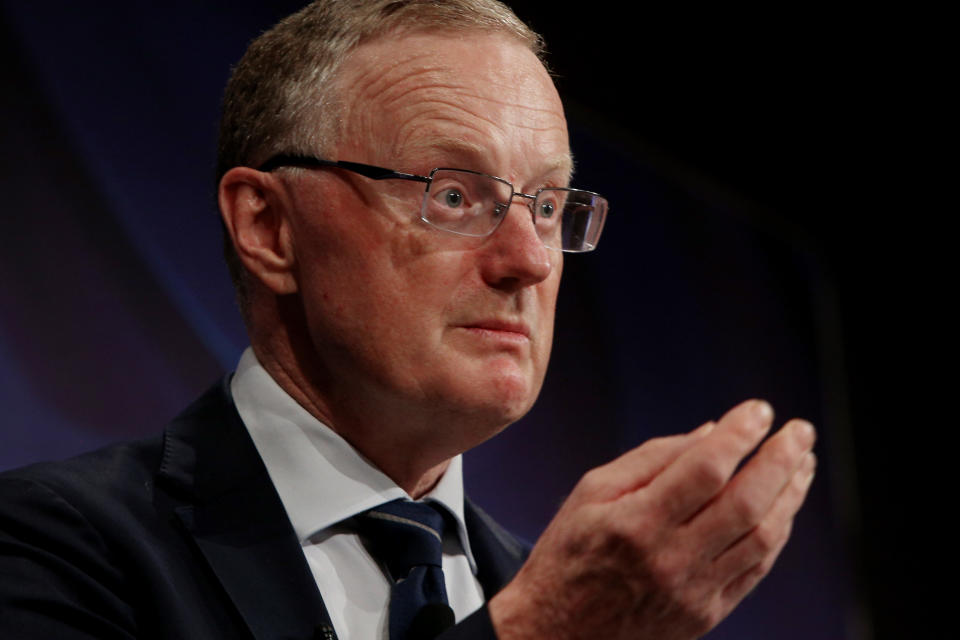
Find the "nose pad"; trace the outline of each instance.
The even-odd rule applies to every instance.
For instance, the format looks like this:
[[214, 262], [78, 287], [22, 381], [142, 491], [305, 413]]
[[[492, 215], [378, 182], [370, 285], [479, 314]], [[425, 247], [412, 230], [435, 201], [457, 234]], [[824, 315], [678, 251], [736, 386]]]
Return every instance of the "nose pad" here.
[[509, 207], [505, 207], [498, 227], [488, 241], [483, 267], [484, 278], [494, 286], [517, 288], [534, 285], [548, 277], [553, 268], [553, 260], [549, 250], [543, 242], [536, 227], [533, 210], [528, 204], [524, 207], [531, 217], [510, 215], [513, 205], [522, 204], [515, 198]]
[[531, 215], [531, 219], [536, 227], [536, 212], [535, 208], [536, 204], [536, 196], [534, 195], [519, 193], [514, 196], [519, 196], [525, 200], [525, 206], [529, 211]]
[[[542, 245], [543, 243], [536, 225], [536, 214], [534, 209], [536, 202], [535, 198], [532, 198], [526, 194], [516, 193], [511, 205], [520, 204], [529, 214], [529, 219], [533, 232], [536, 237], [538, 242]], [[501, 225], [509, 215], [510, 206], [503, 214], [504, 220], [501, 220]], [[525, 222], [518, 222], [523, 228], [522, 233], [526, 233], [526, 226]], [[516, 233], [519, 231], [515, 230], [510, 233]], [[517, 199], [518, 195], [522, 199]]]
[[[509, 212], [509, 208], [514, 204], [521, 202], [522, 199], [527, 201], [523, 203], [529, 211], [531, 215], [531, 219], [535, 226], [536, 218], [535, 206], [536, 204], [536, 197], [527, 194], [515, 193], [510, 202], [506, 203], [500, 202], [496, 203], [494, 209], [494, 217], [502, 222], [502, 218]], [[521, 200], [517, 200], [518, 196]]]
[[[528, 211], [530, 215], [529, 219], [533, 227], [534, 232], [538, 239], [542, 244], [542, 239], [540, 239], [539, 232], [536, 225], [536, 214], [535, 209], [536, 201], [536, 197], [517, 192], [512, 199], [511, 206], [515, 204], [520, 204]], [[504, 219], [509, 213], [509, 206], [503, 213], [502, 215]], [[504, 222], [501, 219], [501, 224]]]
[[[536, 216], [535, 207], [536, 201], [535, 197], [520, 193], [516, 193], [509, 203], [497, 202], [494, 208], [494, 217], [497, 221], [493, 233], [496, 233], [508, 215], [511, 207], [516, 204], [522, 204], [526, 207], [530, 214], [530, 219], [536, 232]], [[517, 199], [517, 195], [521, 198], [530, 201], [524, 202]], [[537, 235], [539, 239], [539, 233], [537, 230]]]

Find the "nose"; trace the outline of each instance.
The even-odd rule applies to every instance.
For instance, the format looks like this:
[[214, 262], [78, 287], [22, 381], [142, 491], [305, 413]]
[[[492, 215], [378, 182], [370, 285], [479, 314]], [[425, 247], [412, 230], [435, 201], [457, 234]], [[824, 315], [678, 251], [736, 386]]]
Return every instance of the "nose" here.
[[549, 276], [554, 267], [554, 262], [560, 259], [558, 251], [548, 249], [539, 237], [534, 222], [532, 211], [525, 199], [515, 197], [500, 225], [487, 239], [482, 248], [481, 269], [482, 276], [489, 286], [512, 291], [538, 284]]

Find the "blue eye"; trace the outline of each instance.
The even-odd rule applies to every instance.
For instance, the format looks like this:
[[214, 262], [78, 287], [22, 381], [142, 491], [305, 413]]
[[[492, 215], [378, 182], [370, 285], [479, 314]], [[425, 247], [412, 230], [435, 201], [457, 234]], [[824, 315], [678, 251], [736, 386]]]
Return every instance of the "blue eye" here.
[[540, 216], [544, 218], [548, 218], [552, 217], [555, 212], [555, 207], [553, 203], [549, 202], [543, 202], [540, 206]]
[[463, 203], [463, 195], [459, 191], [452, 189], [448, 189], [444, 194], [444, 200], [447, 206], [454, 208], [461, 206]]

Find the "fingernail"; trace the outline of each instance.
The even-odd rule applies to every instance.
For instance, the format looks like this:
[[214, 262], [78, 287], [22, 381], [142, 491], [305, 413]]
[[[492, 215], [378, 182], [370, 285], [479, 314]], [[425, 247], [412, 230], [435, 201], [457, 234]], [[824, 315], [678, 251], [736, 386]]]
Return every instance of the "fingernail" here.
[[799, 442], [806, 448], [808, 448], [812, 446], [815, 440], [815, 430], [812, 424], [805, 420], [799, 419], [794, 422], [793, 428]]
[[715, 422], [711, 421], [702, 425], [693, 431], [692, 433], [700, 436], [704, 436], [708, 434], [713, 430], [715, 426]]
[[774, 414], [771, 406], [767, 401], [759, 400], [754, 403], [754, 410], [757, 416], [766, 421], [772, 420]]

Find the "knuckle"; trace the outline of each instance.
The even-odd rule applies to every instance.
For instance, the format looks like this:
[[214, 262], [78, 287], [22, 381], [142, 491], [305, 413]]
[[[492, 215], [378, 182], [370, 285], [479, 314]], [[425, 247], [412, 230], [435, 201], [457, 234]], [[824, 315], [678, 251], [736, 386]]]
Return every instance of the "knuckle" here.
[[639, 546], [636, 542], [637, 533], [626, 518], [604, 519], [597, 518], [596, 527], [602, 534], [604, 542], [604, 546], [612, 550], [624, 550]]
[[581, 478], [578, 484], [578, 488], [589, 495], [598, 491], [601, 487], [603, 485], [602, 472], [599, 468], [595, 468], [586, 472]]
[[726, 483], [728, 478], [728, 474], [726, 468], [716, 456], [701, 458], [693, 467], [692, 472], [693, 480], [702, 488], [711, 490], [715, 492], [720, 490]]
[[594, 502], [602, 499], [605, 494], [608, 493], [608, 476], [603, 467], [598, 467], [588, 471], [581, 477], [570, 496], [570, 500], [578, 504]]
[[753, 535], [755, 546], [760, 554], [765, 556], [773, 551], [777, 548], [782, 537], [782, 531], [767, 524], [763, 524], [755, 528]]
[[609, 517], [609, 511], [601, 506], [594, 505], [583, 510], [581, 520], [584, 525], [584, 536], [590, 549], [599, 557], [618, 559], [627, 566], [645, 563], [645, 548], [641, 534], [632, 520], [624, 517]]
[[604, 503], [619, 497], [629, 490], [623, 479], [607, 466], [600, 466], [585, 473], [575, 487], [573, 494], [577, 496], [577, 500], [581, 503]]
[[755, 529], [753, 533], [754, 544], [757, 550], [758, 556], [763, 557], [765, 562], [771, 564], [782, 549], [789, 538], [792, 528], [792, 519], [784, 523], [765, 523]]
[[741, 491], [733, 495], [731, 501], [731, 507], [738, 523], [744, 527], [754, 527], [760, 524], [763, 514], [761, 507], [756, 499], [747, 492]]

